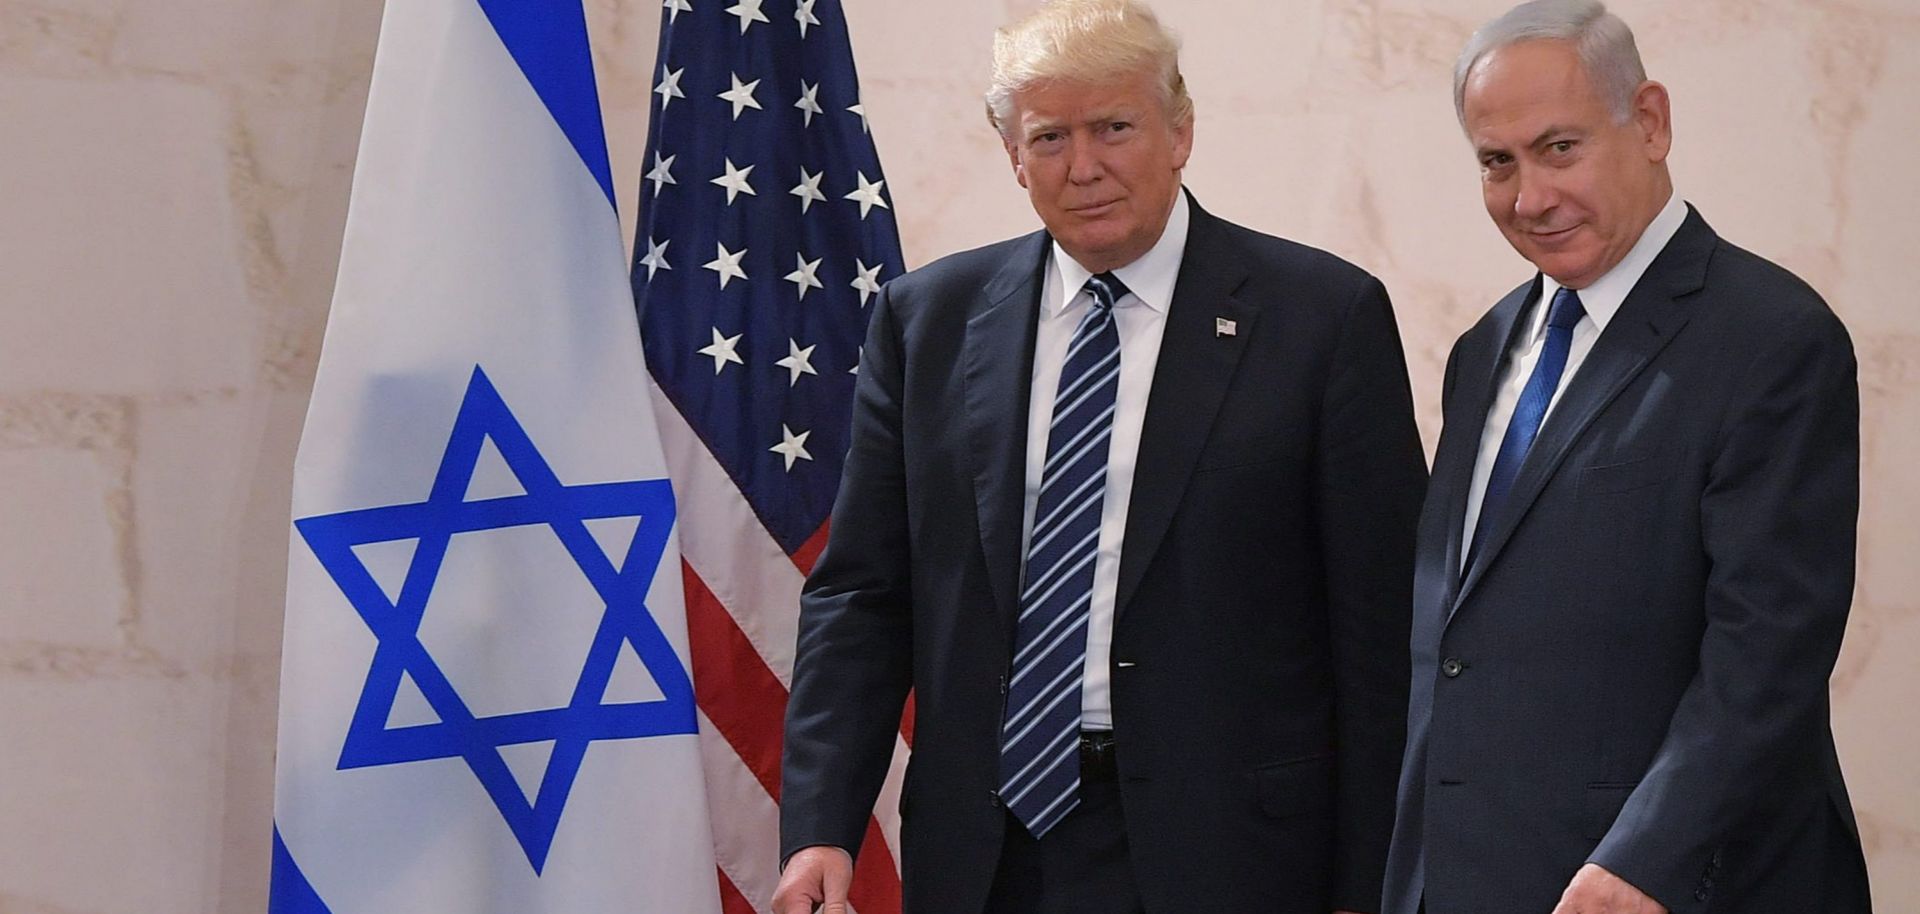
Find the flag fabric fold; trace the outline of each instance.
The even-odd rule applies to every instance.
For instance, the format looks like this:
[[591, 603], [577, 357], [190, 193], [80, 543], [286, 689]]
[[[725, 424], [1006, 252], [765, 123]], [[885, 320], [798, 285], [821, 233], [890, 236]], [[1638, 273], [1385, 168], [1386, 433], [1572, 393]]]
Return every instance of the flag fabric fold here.
[[719, 912], [679, 549], [680, 516], [652, 412], [580, 0], [414, 0], [387, 5], [374, 69], [332, 311], [295, 469], [269, 910], [277, 914]]

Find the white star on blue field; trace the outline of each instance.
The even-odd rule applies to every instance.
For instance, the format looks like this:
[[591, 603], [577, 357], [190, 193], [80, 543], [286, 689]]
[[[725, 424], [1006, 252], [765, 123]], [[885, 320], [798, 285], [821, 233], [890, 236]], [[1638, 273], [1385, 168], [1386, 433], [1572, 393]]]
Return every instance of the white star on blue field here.
[[[589, 743], [695, 733], [697, 726], [692, 685], [676, 652], [644, 603], [676, 517], [670, 483], [665, 479], [566, 486], [562, 484], [483, 371], [475, 367], [427, 500], [296, 520], [298, 531], [378, 641], [338, 764], [341, 770], [462, 758], [493, 801], [536, 872], [541, 871]], [[454, 534], [532, 526], [548, 527], [606, 606], [567, 706], [477, 718], [419, 638], [422, 619]], [[389, 598], [354, 551], [357, 546], [418, 538], [398, 599]], [[604, 697], [623, 643], [630, 643], [664, 696], [651, 701], [607, 703]], [[488, 438], [524, 489], [524, 494], [468, 501], [466, 493]], [[553, 740], [553, 753], [532, 802], [522, 793], [499, 749], [504, 746]], [[586, 521], [638, 517], [638, 528], [618, 568], [590, 533]], [[439, 721], [390, 728], [387, 724], [404, 677], [411, 677]], [[538, 606], [505, 608], [537, 614]]]

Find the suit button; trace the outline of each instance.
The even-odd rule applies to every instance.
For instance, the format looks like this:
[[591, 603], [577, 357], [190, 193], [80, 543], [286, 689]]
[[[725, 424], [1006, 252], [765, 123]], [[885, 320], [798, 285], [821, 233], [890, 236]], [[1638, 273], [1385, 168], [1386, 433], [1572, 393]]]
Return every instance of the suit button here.
[[1001, 807], [1002, 803], [997, 791], [989, 790], [990, 807], [997, 809]]
[[1465, 667], [1463, 663], [1457, 658], [1447, 658], [1441, 665], [1441, 672], [1448, 678], [1455, 678], [1459, 676]]
[[1703, 902], [1708, 900], [1710, 893], [1708, 889], [1704, 888], [1699, 888], [1694, 894], [1695, 900]]

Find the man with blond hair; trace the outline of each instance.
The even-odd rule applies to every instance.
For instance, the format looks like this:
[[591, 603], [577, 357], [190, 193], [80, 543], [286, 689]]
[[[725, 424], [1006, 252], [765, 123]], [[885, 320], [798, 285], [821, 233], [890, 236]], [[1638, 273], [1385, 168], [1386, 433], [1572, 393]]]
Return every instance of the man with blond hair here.
[[1443, 393], [1444, 424], [1418, 540], [1409, 736], [1384, 908], [1394, 914], [1777, 914], [1864, 914], [1870, 907], [1861, 849], [1829, 726], [1828, 685], [1851, 603], [1858, 490], [1858, 403], [1855, 362], [1846, 330], [1816, 293], [1786, 271], [1721, 239], [1676, 193], [1665, 161], [1673, 141], [1667, 88], [1647, 79], [1630, 29], [1596, 0], [1541, 0], [1519, 6], [1475, 33], [1456, 66], [1456, 110], [1477, 158], [1487, 212], [1514, 249], [1539, 270], [1461, 337], [1449, 358]]
[[886, 770], [904, 697], [917, 698], [914, 749], [900, 805], [903, 885], [907, 914], [1310, 914], [1373, 910], [1378, 903], [1404, 726], [1412, 534], [1426, 479], [1400, 343], [1386, 292], [1375, 278], [1329, 254], [1248, 230], [1207, 214], [1180, 186], [1193, 138], [1193, 108], [1178, 68], [1176, 42], [1145, 7], [1127, 0], [1056, 2], [998, 34], [987, 112], [1045, 230], [939, 261], [891, 282], [877, 297], [856, 396], [852, 443], [828, 548], [806, 586], [786, 734], [781, 813], [785, 866], [775, 912], [842, 911], [856, 850]]

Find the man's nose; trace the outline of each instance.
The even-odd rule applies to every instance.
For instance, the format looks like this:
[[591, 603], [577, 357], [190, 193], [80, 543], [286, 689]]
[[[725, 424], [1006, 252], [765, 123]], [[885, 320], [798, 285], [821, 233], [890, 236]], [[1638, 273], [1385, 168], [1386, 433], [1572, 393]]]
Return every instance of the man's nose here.
[[1559, 191], [1552, 177], [1540, 169], [1523, 166], [1519, 169], [1516, 179], [1518, 191], [1514, 203], [1514, 215], [1522, 221], [1531, 222], [1541, 219], [1557, 205], [1559, 198]]
[[1100, 159], [1099, 151], [1094, 143], [1085, 139], [1076, 138], [1070, 141], [1068, 152], [1068, 180], [1075, 184], [1090, 184], [1100, 179], [1104, 174], [1104, 167]]

